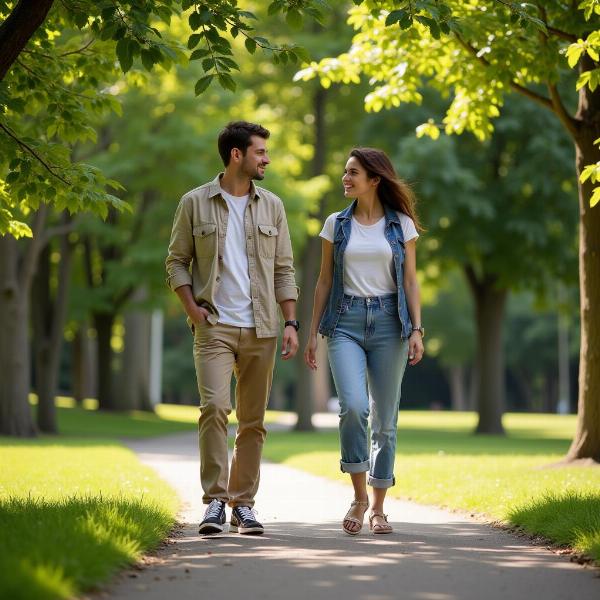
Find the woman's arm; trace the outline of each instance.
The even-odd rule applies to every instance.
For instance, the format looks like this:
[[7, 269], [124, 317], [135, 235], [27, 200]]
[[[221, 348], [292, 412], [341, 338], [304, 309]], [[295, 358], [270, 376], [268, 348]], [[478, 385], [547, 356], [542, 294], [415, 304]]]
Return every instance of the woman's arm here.
[[331, 291], [333, 276], [333, 244], [322, 238], [322, 256], [320, 273], [315, 290], [312, 317], [308, 342], [305, 351], [304, 356], [306, 364], [313, 370], [317, 369], [316, 357], [318, 329], [319, 324]]
[[[405, 256], [403, 282], [409, 312], [413, 326], [421, 326], [421, 315], [420, 292], [416, 269], [416, 239], [408, 241], [405, 245]], [[413, 331], [409, 337], [409, 365], [416, 365], [422, 358], [424, 350], [421, 333], [417, 331]]]

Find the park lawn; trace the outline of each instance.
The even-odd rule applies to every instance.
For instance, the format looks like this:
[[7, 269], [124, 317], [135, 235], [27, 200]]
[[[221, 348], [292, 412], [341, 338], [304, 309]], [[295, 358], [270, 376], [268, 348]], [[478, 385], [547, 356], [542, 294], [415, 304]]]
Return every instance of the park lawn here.
[[[142, 438], [196, 430], [199, 411], [198, 406], [166, 404], [160, 404], [156, 406], [156, 413], [140, 411], [116, 412], [97, 411], [97, 400], [87, 399], [83, 402], [83, 406], [77, 406], [72, 398], [60, 397], [57, 400], [57, 416], [59, 433], [64, 436], [91, 437], [130, 438]], [[265, 422], [270, 423], [281, 418], [282, 413], [267, 410]], [[229, 417], [229, 423], [234, 426], [237, 422], [234, 409]], [[31, 394], [31, 403], [35, 408], [36, 400], [35, 395]]]
[[[492, 520], [520, 526], [530, 533], [544, 536], [558, 544], [568, 546], [600, 561], [600, 467], [549, 467], [562, 459], [567, 450], [575, 428], [575, 416], [516, 414], [506, 414], [504, 420], [507, 437], [472, 435], [477, 417], [471, 413], [402, 411], [400, 415], [395, 473], [396, 485], [388, 492], [394, 497], [483, 515]], [[270, 433], [264, 451], [265, 458], [316, 474], [348, 483], [348, 476], [340, 472], [338, 435], [336, 431], [288, 434], [277, 432]]]
[[131, 451], [109, 439], [59, 437], [52, 439], [18, 440], [2, 437], [0, 441], [0, 549], [0, 597], [13, 599], [66, 599], [105, 580], [118, 569], [137, 560], [143, 553], [157, 546], [174, 524], [178, 501], [173, 490], [147, 467], [141, 464]]
[[[158, 405], [155, 414], [138, 411], [126, 413], [107, 413], [96, 410], [96, 401], [86, 400], [80, 408], [72, 399], [60, 397], [57, 403], [59, 436], [41, 436], [36, 439], [0, 438], [0, 598], [48, 600], [69, 598], [104, 581], [120, 568], [135, 561], [142, 555], [158, 545], [175, 523], [178, 502], [175, 492], [149, 468], [141, 464], [132, 452], [119, 443], [119, 438], [139, 438], [197, 430], [198, 408], [193, 406]], [[272, 422], [281, 415], [269, 411], [267, 419]], [[236, 423], [233, 413], [229, 422]]]

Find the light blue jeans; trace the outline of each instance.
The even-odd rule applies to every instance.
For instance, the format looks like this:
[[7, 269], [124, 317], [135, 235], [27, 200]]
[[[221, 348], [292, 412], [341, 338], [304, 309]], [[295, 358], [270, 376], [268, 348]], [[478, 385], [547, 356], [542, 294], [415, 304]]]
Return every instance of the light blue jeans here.
[[[329, 360], [340, 403], [339, 426], [341, 449], [341, 471], [349, 473], [369, 472], [368, 485], [385, 489], [394, 485], [394, 467], [397, 425], [401, 384], [407, 361], [408, 351], [408, 341], [401, 338], [401, 325], [398, 314], [396, 293], [385, 296], [362, 298], [345, 295], [341, 314], [333, 335], [328, 341]], [[371, 434], [370, 455], [368, 448], [368, 422], [371, 415]]]

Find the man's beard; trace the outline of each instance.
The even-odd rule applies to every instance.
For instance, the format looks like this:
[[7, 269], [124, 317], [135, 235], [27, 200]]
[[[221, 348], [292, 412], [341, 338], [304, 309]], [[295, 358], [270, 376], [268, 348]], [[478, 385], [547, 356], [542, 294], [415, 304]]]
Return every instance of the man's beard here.
[[251, 178], [253, 180], [263, 180], [265, 175], [264, 174], [264, 167], [262, 167], [263, 169], [263, 173], [261, 174], [258, 169], [260, 168], [258, 166], [255, 171]]

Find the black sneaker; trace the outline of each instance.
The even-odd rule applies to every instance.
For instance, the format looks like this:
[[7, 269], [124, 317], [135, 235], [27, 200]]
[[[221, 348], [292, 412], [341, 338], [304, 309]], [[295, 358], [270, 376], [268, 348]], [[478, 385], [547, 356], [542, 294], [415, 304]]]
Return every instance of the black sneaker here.
[[232, 532], [237, 532], [241, 534], [259, 535], [265, 532], [262, 524], [256, 520], [254, 512], [249, 506], [238, 506], [233, 508], [229, 531]]
[[199, 533], [204, 534], [219, 533], [223, 531], [223, 525], [226, 521], [225, 508], [225, 502], [215, 499], [210, 502], [205, 512], [204, 518], [199, 527]]

